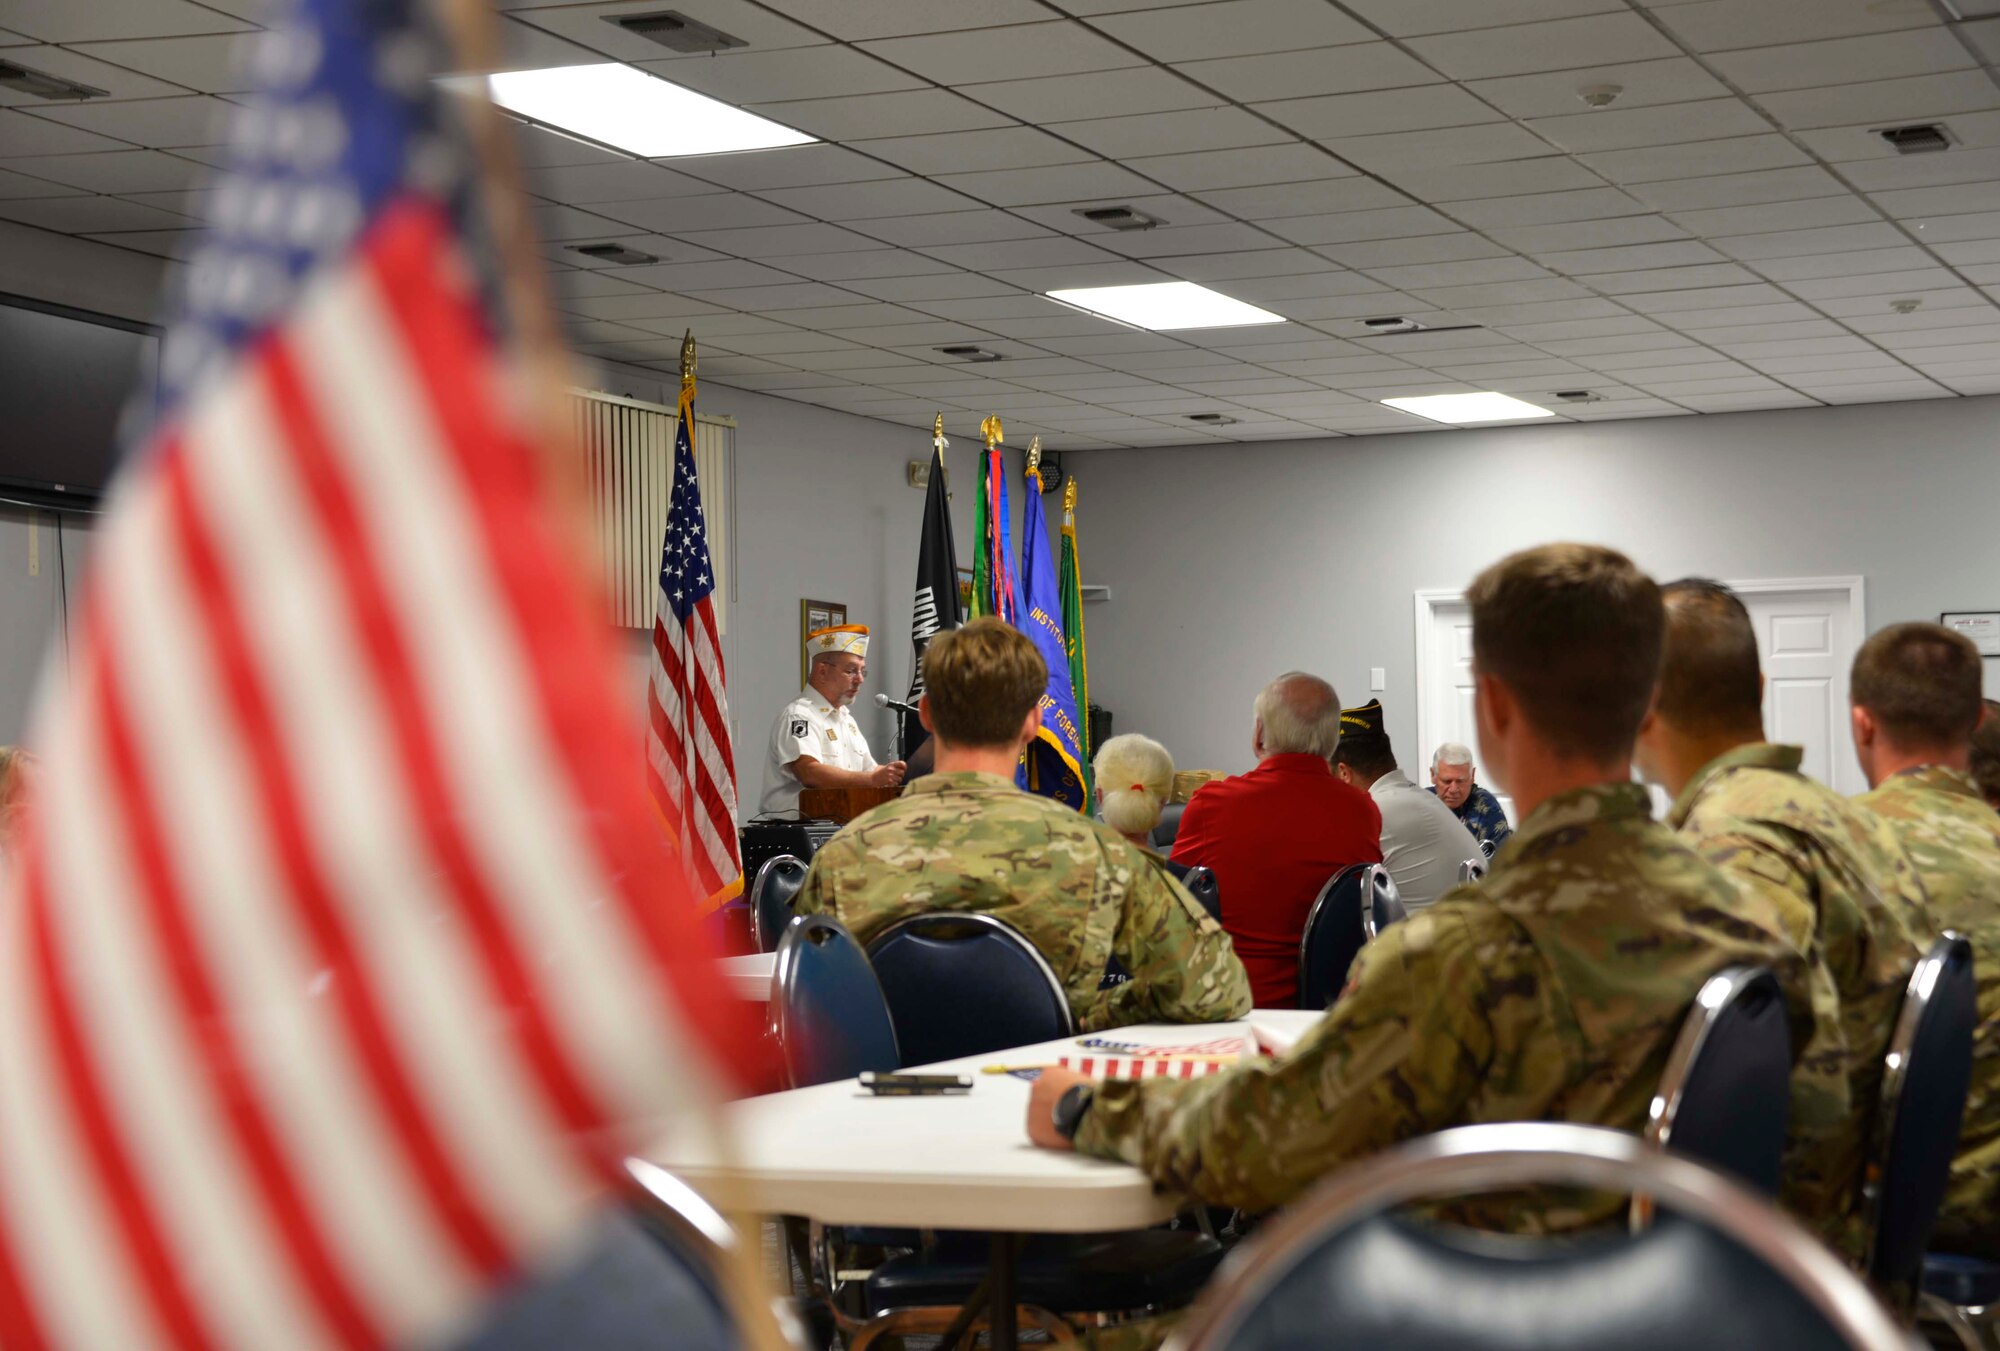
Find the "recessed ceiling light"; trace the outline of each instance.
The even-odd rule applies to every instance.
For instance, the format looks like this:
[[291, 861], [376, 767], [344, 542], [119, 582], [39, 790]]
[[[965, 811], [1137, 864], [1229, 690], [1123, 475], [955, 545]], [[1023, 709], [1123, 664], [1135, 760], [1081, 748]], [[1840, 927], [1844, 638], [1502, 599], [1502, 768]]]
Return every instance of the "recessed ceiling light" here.
[[1455, 394], [1383, 399], [1382, 404], [1439, 422], [1457, 424], [1549, 417], [1556, 416], [1552, 411], [1497, 392]]
[[1164, 283], [1060, 290], [1047, 293], [1050, 299], [1107, 318], [1149, 330], [1172, 330], [1229, 327], [1283, 323], [1284, 317], [1187, 281]]
[[494, 103], [533, 120], [646, 158], [728, 153], [811, 143], [817, 139], [618, 62], [499, 73], [487, 76], [487, 87]]

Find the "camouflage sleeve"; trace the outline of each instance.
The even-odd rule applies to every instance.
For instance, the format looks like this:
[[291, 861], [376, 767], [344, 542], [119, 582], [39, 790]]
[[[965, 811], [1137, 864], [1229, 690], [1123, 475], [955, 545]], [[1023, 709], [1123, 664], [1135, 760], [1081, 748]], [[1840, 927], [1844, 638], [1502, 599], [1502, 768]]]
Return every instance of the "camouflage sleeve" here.
[[1494, 1058], [1494, 1037], [1485, 1018], [1489, 984], [1462, 918], [1432, 910], [1390, 929], [1365, 950], [1350, 988], [1289, 1054], [1202, 1079], [1108, 1082], [1102, 1086], [1074, 1141], [1081, 1152], [1138, 1165], [1164, 1190], [1180, 1192], [1207, 1203], [1261, 1210], [1286, 1203], [1323, 1175], [1348, 1161], [1455, 1122]]
[[1146, 1022], [1193, 1023], [1226, 1021], [1247, 1015], [1253, 1004], [1248, 978], [1227, 933], [1154, 858], [1139, 855], [1113, 952], [1132, 979], [1108, 990], [1084, 1013], [1082, 1030], [1088, 1031]]
[[1783, 837], [1745, 828], [1691, 836], [1688, 841], [1698, 854], [1721, 870], [1736, 886], [1743, 908], [1742, 917], [1788, 942], [1796, 952], [1811, 952], [1820, 922], [1819, 907], [1794, 850], [1805, 846], [1791, 844]]

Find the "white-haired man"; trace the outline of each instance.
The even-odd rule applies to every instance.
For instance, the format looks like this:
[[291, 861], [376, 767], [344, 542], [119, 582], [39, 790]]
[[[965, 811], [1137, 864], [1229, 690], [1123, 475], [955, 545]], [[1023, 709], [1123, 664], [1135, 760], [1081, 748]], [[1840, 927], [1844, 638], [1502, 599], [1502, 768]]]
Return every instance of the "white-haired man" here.
[[1259, 763], [1250, 772], [1207, 783], [1194, 794], [1184, 810], [1172, 854], [1173, 862], [1210, 867], [1217, 879], [1222, 921], [1247, 972], [1257, 1008], [1296, 1008], [1299, 945], [1311, 904], [1328, 878], [1348, 864], [1381, 861], [1381, 812], [1367, 793], [1336, 778], [1330, 762], [1340, 739], [1341, 704], [1330, 683], [1303, 672], [1290, 672], [1269, 683], [1254, 702], [1253, 748]]
[[1475, 782], [1472, 750], [1462, 743], [1446, 742], [1437, 749], [1432, 760], [1430, 791], [1438, 796], [1490, 855], [1500, 847], [1512, 833], [1506, 814], [1493, 794]]
[[879, 765], [849, 708], [864, 682], [870, 631], [863, 625], [845, 625], [814, 631], [805, 640], [810, 664], [807, 688], [781, 710], [773, 725], [768, 744], [765, 786], [759, 809], [762, 815], [796, 815], [803, 788], [896, 787], [903, 782], [907, 766], [901, 761]]

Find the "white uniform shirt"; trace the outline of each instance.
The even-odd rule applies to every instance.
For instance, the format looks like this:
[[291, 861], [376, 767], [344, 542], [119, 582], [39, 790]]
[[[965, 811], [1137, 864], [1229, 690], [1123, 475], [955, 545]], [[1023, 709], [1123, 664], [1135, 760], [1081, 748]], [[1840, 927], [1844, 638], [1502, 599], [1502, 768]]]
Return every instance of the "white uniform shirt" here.
[[764, 791], [759, 814], [797, 815], [802, 784], [790, 766], [802, 756], [810, 756], [822, 764], [842, 770], [865, 771], [878, 766], [854, 717], [847, 708], [835, 708], [810, 686], [780, 711], [769, 737]]
[[1477, 842], [1452, 811], [1434, 795], [1416, 786], [1397, 768], [1377, 779], [1368, 789], [1382, 814], [1381, 843], [1385, 866], [1397, 886], [1400, 897], [1412, 913], [1426, 907], [1457, 883], [1459, 867], [1463, 861], [1484, 858]]

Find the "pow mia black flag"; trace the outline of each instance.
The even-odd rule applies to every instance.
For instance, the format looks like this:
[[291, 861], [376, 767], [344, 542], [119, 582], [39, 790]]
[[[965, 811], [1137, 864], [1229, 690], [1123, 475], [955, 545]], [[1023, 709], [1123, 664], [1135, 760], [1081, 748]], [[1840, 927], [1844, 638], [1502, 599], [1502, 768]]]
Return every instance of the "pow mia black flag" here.
[[[940, 414], [934, 429], [933, 452], [926, 498], [915, 587], [912, 632], [915, 661], [907, 702], [915, 704], [924, 691], [922, 660], [931, 636], [943, 630], [959, 627], [964, 622], [959, 602], [956, 557], [945, 482], [943, 451], [946, 444]], [[915, 716], [903, 714], [903, 755], [906, 759], [927, 736]]]

